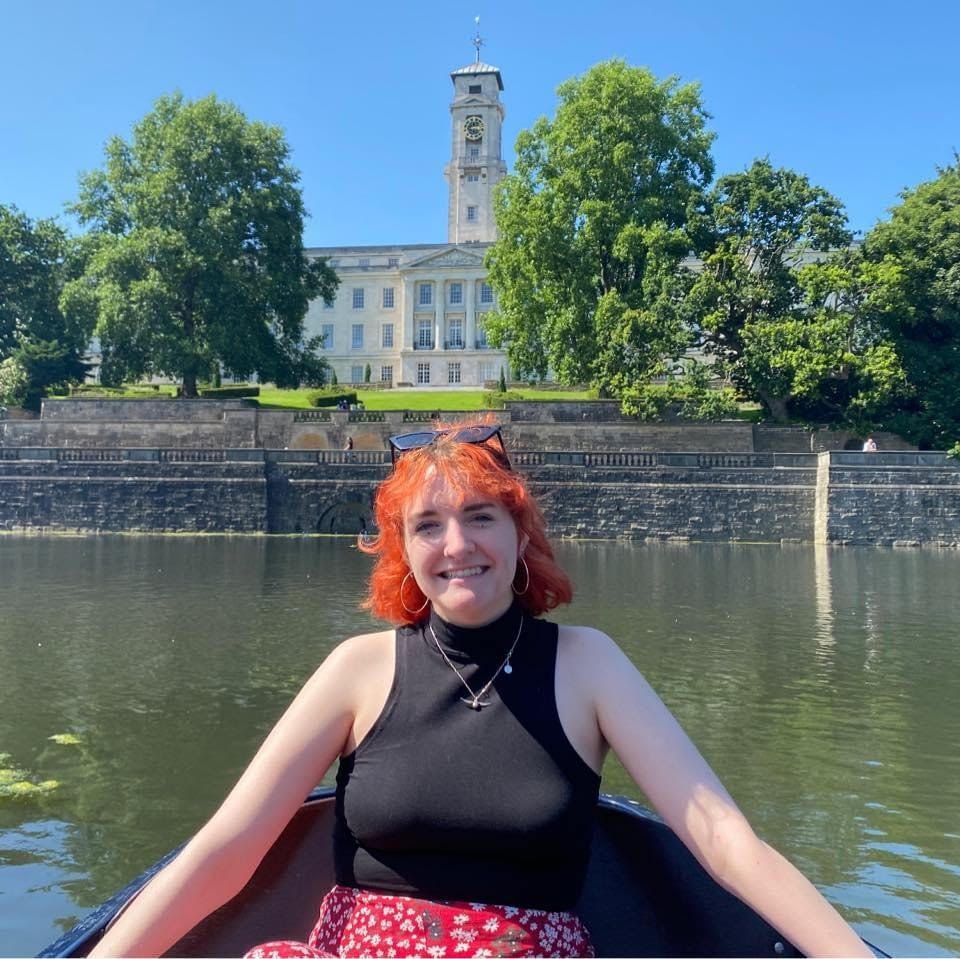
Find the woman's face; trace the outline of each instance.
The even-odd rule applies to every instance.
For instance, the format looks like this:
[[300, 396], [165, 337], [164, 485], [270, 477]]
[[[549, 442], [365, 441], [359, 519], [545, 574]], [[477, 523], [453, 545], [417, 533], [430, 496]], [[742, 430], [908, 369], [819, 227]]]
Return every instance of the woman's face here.
[[408, 506], [404, 516], [404, 544], [408, 563], [421, 590], [444, 620], [462, 626], [481, 626], [504, 614], [513, 601], [512, 585], [519, 555], [526, 544], [526, 537], [521, 540], [511, 514], [497, 500], [476, 491], [468, 491], [461, 504], [455, 503], [441, 477], [434, 473]]

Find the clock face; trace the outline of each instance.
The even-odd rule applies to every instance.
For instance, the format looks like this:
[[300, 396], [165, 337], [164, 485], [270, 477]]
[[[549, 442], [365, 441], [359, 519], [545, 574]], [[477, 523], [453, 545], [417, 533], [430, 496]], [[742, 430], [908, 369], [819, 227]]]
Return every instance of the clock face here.
[[470, 116], [465, 119], [464, 126], [465, 135], [467, 140], [476, 141], [482, 138], [484, 128], [483, 119], [479, 116]]

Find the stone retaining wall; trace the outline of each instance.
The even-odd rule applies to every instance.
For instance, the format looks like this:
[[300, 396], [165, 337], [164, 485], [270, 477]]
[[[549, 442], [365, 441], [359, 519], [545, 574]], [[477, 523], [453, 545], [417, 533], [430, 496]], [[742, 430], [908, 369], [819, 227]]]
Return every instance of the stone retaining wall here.
[[[941, 454], [824, 454], [543, 452], [515, 453], [516, 467], [527, 476], [555, 536], [596, 538], [827, 542], [841, 544], [960, 546], [960, 465]], [[372, 504], [374, 489], [390, 468], [384, 451], [124, 449], [4, 449], [0, 451], [0, 530], [354, 533], [373, 529]]]
[[870, 454], [841, 454], [829, 455], [829, 514], [826, 521], [827, 542], [856, 545], [908, 546], [932, 545], [960, 547], [960, 467], [955, 460], [945, 460], [942, 454], [883, 454], [884, 463], [873, 463]]
[[35, 459], [0, 462], [0, 530], [43, 529], [53, 531], [114, 532], [137, 531], [162, 532], [266, 532], [266, 479], [262, 463], [178, 462], [79, 462]]
[[[439, 410], [409, 411], [269, 410], [241, 400], [174, 400], [169, 398], [128, 400], [88, 399], [45, 400], [41, 419], [0, 420], [0, 447], [143, 447], [300, 449], [341, 450], [350, 437], [356, 449], [385, 450], [390, 435], [425, 428], [436, 418], [454, 422], [472, 414]], [[861, 447], [862, 439], [848, 432], [750, 424], [742, 420], [713, 423], [646, 423], [623, 419], [614, 401], [583, 403], [553, 401], [512, 403], [494, 414], [504, 425], [509, 445], [515, 449], [601, 451], [705, 451], [798, 453]], [[896, 435], [876, 434], [881, 450], [913, 449]]]

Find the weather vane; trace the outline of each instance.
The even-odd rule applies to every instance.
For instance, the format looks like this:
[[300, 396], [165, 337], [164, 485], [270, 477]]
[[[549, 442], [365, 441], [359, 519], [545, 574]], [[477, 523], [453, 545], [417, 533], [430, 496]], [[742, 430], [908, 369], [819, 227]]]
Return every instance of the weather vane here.
[[476, 34], [472, 41], [472, 42], [476, 49], [476, 62], [480, 63], [480, 47], [486, 42], [480, 35], [479, 28], [480, 18], [478, 15], [475, 19], [477, 30]]

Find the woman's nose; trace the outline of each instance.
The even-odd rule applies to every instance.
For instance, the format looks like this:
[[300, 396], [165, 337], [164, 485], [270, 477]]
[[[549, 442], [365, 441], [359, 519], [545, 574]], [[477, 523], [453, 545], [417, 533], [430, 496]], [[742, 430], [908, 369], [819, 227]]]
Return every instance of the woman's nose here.
[[467, 529], [458, 520], [452, 520], [446, 525], [444, 551], [448, 555], [457, 555], [473, 551], [473, 543], [469, 537]]

